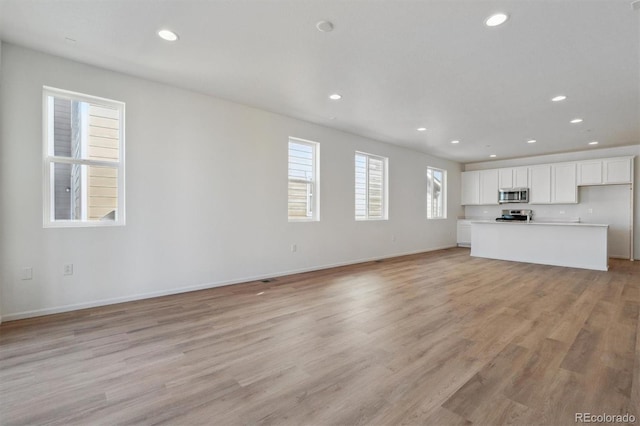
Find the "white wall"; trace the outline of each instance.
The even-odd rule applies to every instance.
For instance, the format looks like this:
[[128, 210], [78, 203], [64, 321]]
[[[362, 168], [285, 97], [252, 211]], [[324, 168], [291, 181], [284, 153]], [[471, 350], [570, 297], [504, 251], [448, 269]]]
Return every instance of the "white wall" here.
[[[0, 41], [0, 101], [3, 97], [2, 92], [2, 44]], [[0, 119], [0, 166], [2, 163], [3, 154], [2, 133], [2, 120]], [[2, 278], [0, 275], [0, 323], [2, 323], [2, 282]], [[2, 197], [2, 193], [0, 190], [0, 221], [2, 221], [3, 209], [2, 210], [3, 201]], [[0, 267], [2, 264], [1, 259], [3, 259], [2, 250], [2, 244], [0, 244]], [[4, 237], [2, 232], [2, 228], [0, 225], [0, 241], [4, 241]], [[0, 117], [2, 116], [2, 102], [0, 102]], [[0, 189], [2, 186], [2, 176], [0, 173]]]
[[[456, 217], [463, 212], [459, 205], [460, 165], [406, 149], [215, 98], [81, 64], [4, 43], [2, 51], [2, 69], [0, 189], [1, 275], [2, 310], [5, 320], [154, 295], [170, 293], [403, 254], [455, 246]], [[42, 229], [42, 89], [46, 85], [126, 102], [126, 179], [127, 226], [114, 228]], [[290, 135], [321, 143], [321, 223], [287, 223], [287, 140]], [[354, 217], [354, 150], [360, 150], [389, 157], [390, 220], [381, 222], [355, 222]], [[425, 220], [425, 176], [427, 164], [448, 170], [448, 207], [450, 219], [442, 221]], [[20, 270], [27, 266], [33, 267], [33, 280], [20, 281]], [[63, 276], [61, 270], [66, 263], [74, 263], [74, 276]], [[299, 250], [292, 254], [290, 245], [296, 243]]]
[[[527, 205], [538, 218], [555, 218], [559, 219], [579, 217], [581, 221], [589, 223], [610, 223], [610, 255], [624, 257], [625, 248], [629, 241], [628, 233], [630, 198], [628, 192], [630, 185], [619, 186], [614, 185], [601, 187], [579, 187], [579, 204], [559, 205]], [[591, 150], [572, 153], [568, 153], [468, 164], [464, 166], [466, 171], [551, 163], [623, 156], [635, 156], [634, 167], [635, 174], [634, 201], [634, 257], [640, 260], [640, 184], [640, 144], [632, 146]], [[509, 204], [502, 206], [464, 206], [465, 216], [494, 218], [498, 216], [502, 208], [522, 208], [521, 204]]]

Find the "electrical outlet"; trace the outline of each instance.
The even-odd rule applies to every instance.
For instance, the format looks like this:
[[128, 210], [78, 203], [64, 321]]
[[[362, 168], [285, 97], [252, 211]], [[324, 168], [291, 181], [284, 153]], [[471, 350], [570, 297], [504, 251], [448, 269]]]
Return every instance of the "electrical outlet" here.
[[21, 280], [32, 280], [33, 274], [33, 268], [31, 267], [23, 267], [21, 273]]
[[396, 235], [392, 235], [391, 241], [394, 243], [397, 241]]
[[297, 250], [297, 244], [292, 244], [290, 248], [291, 250], [291, 252], [296, 252]]
[[589, 208], [588, 211], [589, 214], [593, 214], [593, 208]]
[[65, 264], [63, 268], [63, 271], [64, 275], [73, 275], [73, 264]]

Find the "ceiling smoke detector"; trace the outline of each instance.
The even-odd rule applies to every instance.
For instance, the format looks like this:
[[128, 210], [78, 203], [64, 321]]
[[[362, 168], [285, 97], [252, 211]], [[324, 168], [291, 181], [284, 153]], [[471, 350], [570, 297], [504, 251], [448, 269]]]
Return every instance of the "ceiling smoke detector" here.
[[324, 21], [319, 21], [316, 25], [316, 27], [319, 31], [324, 32], [329, 32], [333, 31], [334, 27], [333, 23], [329, 21], [326, 21], [322, 20]]
[[640, 0], [636, 0], [632, 2], [631, 3], [632, 9], [637, 11], [640, 10]]

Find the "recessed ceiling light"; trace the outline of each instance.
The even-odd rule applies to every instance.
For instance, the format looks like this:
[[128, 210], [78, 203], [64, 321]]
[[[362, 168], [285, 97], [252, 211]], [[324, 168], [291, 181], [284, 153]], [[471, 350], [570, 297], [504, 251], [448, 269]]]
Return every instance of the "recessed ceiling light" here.
[[451, 144], [457, 144], [461, 141], [457, 140], [453, 140], [452, 139]]
[[329, 98], [332, 100], [339, 100], [343, 97], [339, 94], [335, 93], [330, 95], [329, 94]]
[[531, 139], [527, 141], [528, 144], [532, 144], [537, 142], [536, 140], [532, 139]]
[[579, 118], [576, 118], [572, 120], [571, 119], [570, 123], [574, 124], [583, 122], [583, 119]]
[[492, 154], [488, 157], [493, 158], [497, 157], [496, 156], [496, 154]]
[[502, 24], [507, 21], [508, 17], [509, 16], [503, 13], [498, 13], [493, 15], [486, 19], [485, 24], [486, 25], [490, 27], [493, 27], [498, 26]]
[[334, 25], [329, 21], [320, 21], [316, 24], [316, 28], [321, 32], [329, 32], [333, 31], [334, 27]]
[[593, 141], [588, 143], [590, 145], [597, 145], [598, 143], [598, 141]]
[[174, 41], [178, 40], [178, 36], [175, 32], [165, 29], [163, 29], [158, 31], [158, 36], [167, 41]]
[[416, 131], [423, 132], [427, 130], [428, 129], [424, 127], [420, 127], [416, 129], [418, 130]]
[[564, 95], [560, 95], [556, 96], [551, 99], [553, 102], [557, 102], [565, 100], [567, 97]]

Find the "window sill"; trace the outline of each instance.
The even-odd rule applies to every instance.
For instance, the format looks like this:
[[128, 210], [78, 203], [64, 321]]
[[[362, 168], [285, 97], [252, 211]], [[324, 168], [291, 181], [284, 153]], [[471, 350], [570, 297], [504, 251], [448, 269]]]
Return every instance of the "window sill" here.
[[43, 224], [43, 228], [89, 228], [112, 227], [125, 226], [125, 221], [106, 221], [102, 222], [96, 221], [56, 221], [54, 222], [46, 222]]

